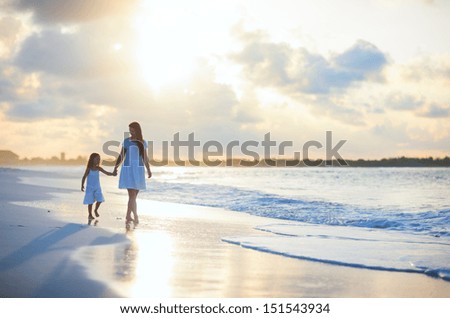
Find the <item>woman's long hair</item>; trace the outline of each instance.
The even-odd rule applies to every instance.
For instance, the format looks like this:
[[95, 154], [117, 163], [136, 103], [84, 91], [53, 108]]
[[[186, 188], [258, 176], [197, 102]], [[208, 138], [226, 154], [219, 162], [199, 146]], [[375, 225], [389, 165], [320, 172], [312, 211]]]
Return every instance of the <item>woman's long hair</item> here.
[[94, 160], [96, 157], [100, 158], [100, 155], [97, 153], [92, 153], [89, 158], [88, 162], [87, 163], [87, 169], [92, 169], [94, 166]]
[[140, 125], [138, 122], [133, 122], [129, 124], [129, 127], [134, 129], [135, 133], [135, 139], [134, 141], [137, 145], [139, 149], [139, 153], [142, 158], [144, 159], [144, 151], [145, 151], [144, 147], [144, 143], [141, 126]]

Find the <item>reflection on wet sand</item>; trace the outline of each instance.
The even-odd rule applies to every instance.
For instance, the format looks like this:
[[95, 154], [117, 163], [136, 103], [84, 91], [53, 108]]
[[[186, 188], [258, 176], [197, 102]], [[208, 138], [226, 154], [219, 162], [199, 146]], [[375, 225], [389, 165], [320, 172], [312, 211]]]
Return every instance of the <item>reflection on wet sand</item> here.
[[167, 297], [171, 295], [171, 278], [174, 261], [172, 255], [172, 239], [167, 233], [163, 232], [139, 231], [129, 231], [128, 236], [132, 242], [123, 249], [123, 264], [118, 272], [126, 281], [130, 282], [128, 297]]
[[92, 246], [81, 249], [75, 256], [88, 270], [87, 272], [90, 278], [104, 283], [115, 290], [120, 295], [126, 297], [166, 297], [170, 296], [171, 290], [171, 275], [173, 268], [172, 245], [172, 241], [169, 235], [163, 232], [155, 232], [139, 229], [139, 231], [128, 231], [127, 236], [130, 242], [119, 244], [115, 244], [107, 246]]
[[121, 247], [116, 249], [115, 261], [114, 263], [116, 267], [114, 273], [115, 271], [115, 278], [120, 282], [128, 283], [134, 281], [135, 275], [135, 267], [137, 250], [136, 243], [132, 241], [132, 242]]

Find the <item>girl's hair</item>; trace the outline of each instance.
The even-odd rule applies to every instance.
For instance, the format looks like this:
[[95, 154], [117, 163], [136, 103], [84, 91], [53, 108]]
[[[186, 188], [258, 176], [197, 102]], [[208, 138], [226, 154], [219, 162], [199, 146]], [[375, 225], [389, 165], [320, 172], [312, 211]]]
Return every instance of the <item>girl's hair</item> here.
[[97, 153], [92, 153], [89, 158], [87, 165], [87, 169], [90, 169], [94, 167], [94, 159], [98, 157], [99, 159], [100, 157], [101, 156]]
[[129, 124], [129, 127], [134, 129], [135, 131], [135, 136], [136, 140], [134, 141], [137, 145], [139, 149], [139, 153], [142, 158], [144, 158], [144, 143], [141, 126], [140, 125], [138, 122], [133, 122]]

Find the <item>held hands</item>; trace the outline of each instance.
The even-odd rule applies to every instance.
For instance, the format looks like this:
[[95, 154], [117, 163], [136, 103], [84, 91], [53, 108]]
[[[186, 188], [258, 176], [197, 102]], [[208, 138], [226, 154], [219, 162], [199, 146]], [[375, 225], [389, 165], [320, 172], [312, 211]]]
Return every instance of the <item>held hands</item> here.
[[[118, 170], [117, 167], [115, 167], [112, 173], [113, 176], [117, 176], [118, 172], [116, 171]], [[150, 171], [148, 171], [148, 178], [151, 178], [152, 176], [152, 172]]]

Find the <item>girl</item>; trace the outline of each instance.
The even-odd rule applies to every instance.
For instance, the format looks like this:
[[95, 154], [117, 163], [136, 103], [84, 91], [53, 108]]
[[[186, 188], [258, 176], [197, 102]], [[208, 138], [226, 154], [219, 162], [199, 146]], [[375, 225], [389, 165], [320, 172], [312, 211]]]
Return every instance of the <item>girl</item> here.
[[[117, 175], [117, 170], [123, 159], [123, 164], [120, 172], [119, 185], [119, 189], [127, 189], [129, 198], [126, 216], [126, 225], [133, 221], [135, 225], [139, 223], [137, 211], [137, 205], [136, 201], [139, 191], [146, 189], [145, 174], [144, 165], [147, 170], [149, 179], [152, 176], [146, 151], [147, 147], [147, 143], [144, 141], [140, 124], [136, 122], [132, 122], [129, 126], [130, 137], [124, 140], [120, 154], [117, 159], [114, 171]], [[133, 212], [134, 219], [130, 216]]]
[[85, 195], [83, 203], [88, 205], [88, 216], [89, 220], [94, 219], [92, 212], [92, 206], [95, 201], [96, 203], [94, 212], [96, 217], [99, 217], [98, 210], [100, 205], [104, 200], [100, 184], [99, 171], [109, 176], [114, 176], [118, 173], [111, 173], [104, 170], [100, 165], [100, 155], [97, 153], [92, 153], [89, 158], [87, 165], [86, 170], [83, 176], [81, 186], [81, 191], [84, 191], [84, 184], [87, 177], [87, 183]]

